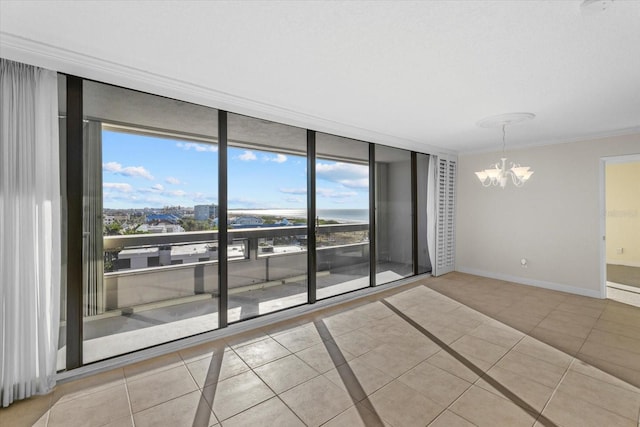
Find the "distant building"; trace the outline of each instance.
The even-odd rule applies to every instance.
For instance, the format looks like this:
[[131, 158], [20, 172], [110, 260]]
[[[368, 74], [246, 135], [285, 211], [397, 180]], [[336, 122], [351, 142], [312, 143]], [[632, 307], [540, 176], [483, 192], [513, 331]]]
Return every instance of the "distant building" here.
[[164, 222], [173, 224], [177, 224], [181, 218], [174, 214], [164, 214], [152, 213], [146, 215], [146, 223], [160, 222]]
[[107, 226], [112, 225], [115, 221], [116, 220], [115, 216], [109, 215], [104, 215], [103, 218], [103, 224]]
[[256, 226], [261, 226], [265, 223], [262, 218], [254, 216], [243, 216], [230, 219], [229, 224], [232, 228], [244, 228]]
[[204, 221], [217, 217], [218, 213], [218, 206], [214, 204], [208, 205], [198, 205], [194, 206], [194, 219], [198, 221]]

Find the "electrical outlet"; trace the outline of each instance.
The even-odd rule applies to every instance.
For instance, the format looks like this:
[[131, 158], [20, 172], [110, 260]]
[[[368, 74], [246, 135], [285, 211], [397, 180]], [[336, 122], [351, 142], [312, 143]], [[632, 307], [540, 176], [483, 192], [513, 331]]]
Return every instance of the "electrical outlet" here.
[[623, 254], [624, 250], [624, 248], [616, 248], [616, 254], [619, 255]]
[[522, 258], [520, 261], [522, 269], [523, 268], [528, 268], [528, 260], [526, 258]]

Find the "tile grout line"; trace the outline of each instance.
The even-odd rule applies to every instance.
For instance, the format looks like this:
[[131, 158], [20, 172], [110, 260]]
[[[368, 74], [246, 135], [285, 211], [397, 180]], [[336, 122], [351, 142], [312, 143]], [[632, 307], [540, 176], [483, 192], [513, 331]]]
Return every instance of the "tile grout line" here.
[[[540, 416], [541, 418], [544, 411], [545, 411], [552, 400], [569, 371], [574, 362], [575, 362], [576, 358], [577, 357], [573, 356], [571, 361], [565, 369], [565, 371], [549, 397], [545, 403], [545, 404], [540, 412]], [[536, 421], [540, 418], [538, 416], [538, 418]]]
[[124, 368], [120, 368], [122, 369], [123, 380], [124, 378], [125, 391], [129, 408], [131, 421], [132, 422], [132, 426], [135, 427], [135, 422], [134, 415], [129, 392], [128, 383], [128, 379], [126, 375], [125, 376]]
[[[400, 317], [430, 339], [457, 360], [465, 365], [469, 369], [481, 377], [485, 376], [485, 381], [489, 382], [494, 388], [502, 391], [506, 398], [526, 412], [535, 415], [538, 411], [512, 392], [502, 386], [499, 382], [488, 375], [480, 368], [475, 365], [459, 353], [454, 350], [448, 345], [432, 334], [412, 319], [405, 315], [391, 304], [386, 301], [381, 301]], [[547, 419], [540, 413], [538, 419], [542, 418], [541, 423], [546, 426], [555, 427], [555, 423]], [[482, 376], [477, 373], [482, 371]]]

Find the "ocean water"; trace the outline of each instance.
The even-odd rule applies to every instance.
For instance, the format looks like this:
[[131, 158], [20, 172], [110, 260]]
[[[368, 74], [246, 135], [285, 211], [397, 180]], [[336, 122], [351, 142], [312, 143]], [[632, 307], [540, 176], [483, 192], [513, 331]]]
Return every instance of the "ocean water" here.
[[[366, 223], [369, 221], [369, 213], [368, 209], [317, 209], [317, 215], [320, 219], [327, 220], [334, 220], [343, 223], [353, 223], [351, 222]], [[264, 215], [273, 216], [290, 219], [293, 218], [306, 218], [306, 209], [230, 209], [229, 212], [232, 215], [242, 214], [259, 216]]]

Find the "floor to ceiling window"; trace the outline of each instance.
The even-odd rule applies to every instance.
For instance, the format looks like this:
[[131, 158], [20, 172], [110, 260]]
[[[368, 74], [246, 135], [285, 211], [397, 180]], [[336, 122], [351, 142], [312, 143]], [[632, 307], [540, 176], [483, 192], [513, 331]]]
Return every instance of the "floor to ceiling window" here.
[[61, 294], [62, 319], [59, 369], [71, 368], [209, 331], [240, 321], [429, 271], [427, 195], [429, 156], [272, 122], [69, 76], [61, 76], [61, 92], [68, 91], [60, 97], [61, 148], [67, 147], [66, 189], [68, 193], [68, 217], [69, 282]]
[[375, 174], [376, 178], [375, 189], [376, 225], [376, 285], [387, 283], [413, 274], [412, 215], [411, 153], [405, 150], [377, 145], [375, 155]]
[[316, 231], [317, 265], [316, 279], [318, 300], [324, 298], [370, 286], [369, 275], [369, 143], [321, 133], [316, 133]]
[[217, 232], [215, 222], [217, 202], [217, 111], [212, 109], [85, 80], [83, 90], [84, 122], [83, 306], [84, 326], [83, 362], [87, 363], [218, 328], [218, 281]]
[[307, 183], [306, 160], [306, 130], [236, 114], [228, 114], [228, 133], [227, 173], [228, 181], [228, 296], [228, 321], [232, 322], [307, 303]]

